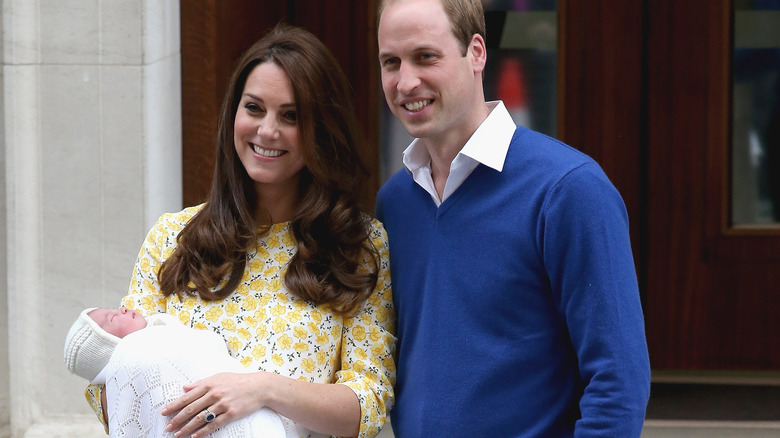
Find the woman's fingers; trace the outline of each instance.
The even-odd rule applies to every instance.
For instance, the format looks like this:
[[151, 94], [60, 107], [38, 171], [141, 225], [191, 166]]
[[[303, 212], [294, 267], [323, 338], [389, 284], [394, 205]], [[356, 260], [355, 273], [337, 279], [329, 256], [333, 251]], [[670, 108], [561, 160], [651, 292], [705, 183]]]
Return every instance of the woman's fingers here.
[[175, 431], [181, 428], [186, 423], [204, 411], [208, 406], [208, 400], [203, 399], [208, 389], [197, 386], [163, 408], [161, 412], [162, 415], [170, 415], [175, 414], [166, 427], [167, 431]]
[[205, 435], [230, 422], [248, 415], [262, 408], [263, 404], [258, 395], [261, 391], [253, 383], [262, 373], [237, 374], [233, 373], [221, 373], [184, 387], [186, 393], [165, 407], [162, 411], [163, 415], [170, 415], [175, 414], [166, 427], [167, 432], [175, 432], [175, 437], [182, 437], [191, 435], [196, 438]]
[[207, 408], [196, 415], [179, 430], [174, 434], [177, 438], [182, 437], [190, 436], [193, 438], [198, 438], [206, 435], [212, 432], [228, 421], [214, 408]]

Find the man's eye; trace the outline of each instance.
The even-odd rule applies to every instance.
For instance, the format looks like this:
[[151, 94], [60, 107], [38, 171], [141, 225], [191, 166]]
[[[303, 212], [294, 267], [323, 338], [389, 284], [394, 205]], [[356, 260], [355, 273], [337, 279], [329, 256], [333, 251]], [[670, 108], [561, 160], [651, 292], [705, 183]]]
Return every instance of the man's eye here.
[[391, 67], [397, 64], [397, 59], [395, 58], [388, 58], [382, 62], [382, 66], [387, 67]]

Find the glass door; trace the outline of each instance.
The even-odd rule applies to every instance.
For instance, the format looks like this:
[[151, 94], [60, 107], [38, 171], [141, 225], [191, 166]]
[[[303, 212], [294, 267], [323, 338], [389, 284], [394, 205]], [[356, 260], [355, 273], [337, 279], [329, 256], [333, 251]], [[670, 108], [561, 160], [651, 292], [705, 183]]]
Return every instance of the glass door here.
[[731, 194], [731, 222], [733, 226], [779, 225], [780, 219], [780, 0], [737, 0], [734, 4], [733, 79], [732, 115]]

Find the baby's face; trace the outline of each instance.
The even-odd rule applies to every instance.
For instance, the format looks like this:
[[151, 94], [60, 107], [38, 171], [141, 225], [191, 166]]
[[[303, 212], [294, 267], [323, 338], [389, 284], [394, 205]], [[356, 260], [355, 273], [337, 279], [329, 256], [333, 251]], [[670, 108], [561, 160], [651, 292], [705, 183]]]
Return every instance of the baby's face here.
[[108, 332], [120, 338], [122, 338], [128, 334], [146, 327], [147, 322], [143, 316], [134, 310], [123, 307], [118, 309], [99, 308], [92, 311], [88, 314], [98, 325]]

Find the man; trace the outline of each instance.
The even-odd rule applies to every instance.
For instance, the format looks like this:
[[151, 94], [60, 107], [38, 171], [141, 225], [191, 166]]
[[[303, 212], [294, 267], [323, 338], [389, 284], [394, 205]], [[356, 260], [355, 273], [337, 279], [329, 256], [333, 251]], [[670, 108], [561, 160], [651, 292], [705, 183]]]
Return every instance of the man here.
[[383, 88], [389, 108], [416, 140], [404, 151], [404, 169], [392, 177], [377, 196], [377, 215], [388, 231], [395, 303], [398, 320], [398, 376], [392, 424], [397, 437], [640, 437], [649, 392], [649, 364], [641, 308], [628, 231], [628, 219], [622, 199], [598, 165], [584, 154], [544, 135], [516, 126], [502, 102], [485, 102], [481, 79], [486, 60], [483, 11], [480, 0], [386, 0], [380, 6], [378, 41]]

